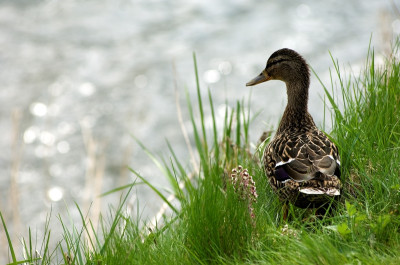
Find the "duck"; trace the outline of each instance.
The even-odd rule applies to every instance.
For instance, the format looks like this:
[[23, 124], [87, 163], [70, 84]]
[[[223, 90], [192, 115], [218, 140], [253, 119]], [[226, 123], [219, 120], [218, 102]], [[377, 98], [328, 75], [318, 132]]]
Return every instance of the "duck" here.
[[246, 84], [246, 86], [252, 86], [272, 80], [280, 80], [286, 84], [287, 104], [277, 130], [273, 138], [266, 147], [263, 153], [263, 165], [265, 173], [273, 190], [286, 207], [285, 219], [287, 216], [287, 209], [289, 203], [301, 208], [324, 208], [332, 202], [339, 199], [342, 191], [339, 154], [338, 149], [325, 133], [318, 129], [312, 117], [308, 111], [308, 100], [310, 81], [310, 72], [308, 64], [300, 54], [291, 49], [284, 48], [274, 52], [267, 61], [265, 69], [261, 73]]

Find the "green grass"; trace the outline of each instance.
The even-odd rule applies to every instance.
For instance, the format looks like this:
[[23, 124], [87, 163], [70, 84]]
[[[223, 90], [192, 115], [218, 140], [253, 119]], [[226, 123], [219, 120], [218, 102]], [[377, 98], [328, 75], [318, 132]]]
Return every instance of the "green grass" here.
[[[364, 71], [357, 77], [340, 75], [339, 65], [335, 60], [333, 74], [339, 78], [340, 99], [334, 92], [336, 87], [328, 88], [323, 85], [332, 111], [333, 129], [330, 134], [340, 150], [344, 191], [342, 200], [330, 215], [316, 219], [313, 211], [290, 207], [288, 221], [282, 219], [281, 204], [268, 185], [260, 163], [262, 147], [257, 148], [253, 155], [250, 151], [249, 132], [251, 120], [244, 102], [237, 102], [235, 110], [231, 112], [226, 109], [222, 130], [218, 132], [211, 94], [203, 95], [198, 82], [196, 57], [194, 57], [196, 77], [197, 101], [195, 105], [187, 95], [188, 107], [194, 133], [193, 137], [200, 166], [199, 172], [186, 168], [187, 161], [179, 161], [170, 145], [171, 154], [169, 159], [157, 158], [139, 142], [145, 151], [171, 182], [172, 191], [178, 203], [173, 204], [154, 186], [132, 169], [139, 181], [110, 192], [124, 191], [119, 208], [110, 210], [106, 218], [101, 215], [98, 232], [93, 230], [94, 225], [81, 212], [82, 224], [68, 228], [63, 219], [59, 218], [64, 231], [63, 240], [52, 250], [49, 246], [50, 230], [46, 229], [42, 245], [38, 247], [31, 245], [35, 239], [29, 234], [28, 243], [23, 241], [24, 257], [17, 259], [22, 248], [11, 245], [6, 224], [2, 220], [9, 244], [11, 264], [19, 264], [25, 261], [36, 264], [238, 264], [398, 264], [400, 257], [400, 142], [400, 63], [398, 57], [389, 57], [383, 66], [377, 67], [374, 60], [374, 51], [369, 51]], [[145, 183], [171, 207], [173, 214], [165, 218], [150, 230], [140, 224], [144, 220], [136, 220], [124, 214], [125, 202], [130, 197], [132, 186]], [[256, 183], [258, 198], [254, 204], [255, 220], [249, 214], [249, 200], [239, 197], [230, 180], [230, 171], [240, 165], [247, 169]], [[214, 123], [209, 131], [205, 125], [205, 114], [208, 107]], [[400, 45], [397, 41], [392, 53], [399, 56]]]

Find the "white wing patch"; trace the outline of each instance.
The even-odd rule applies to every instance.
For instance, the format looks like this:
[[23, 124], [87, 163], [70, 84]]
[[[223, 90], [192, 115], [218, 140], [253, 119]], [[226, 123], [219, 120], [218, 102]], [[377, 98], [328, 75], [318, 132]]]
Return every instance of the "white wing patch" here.
[[283, 166], [281, 165], [287, 164], [295, 160], [294, 158], [290, 158], [289, 160], [285, 162], [283, 161], [278, 162], [275, 166], [276, 167]]
[[312, 195], [323, 195], [325, 194], [331, 196], [339, 196], [340, 194], [340, 190], [336, 188], [331, 188], [324, 190], [325, 189], [311, 188], [300, 188], [299, 192], [300, 191], [302, 193]]
[[[340, 162], [337, 158], [336, 162], [339, 166], [340, 164]], [[333, 156], [329, 155], [327, 156], [332, 159], [333, 160], [334, 160]]]

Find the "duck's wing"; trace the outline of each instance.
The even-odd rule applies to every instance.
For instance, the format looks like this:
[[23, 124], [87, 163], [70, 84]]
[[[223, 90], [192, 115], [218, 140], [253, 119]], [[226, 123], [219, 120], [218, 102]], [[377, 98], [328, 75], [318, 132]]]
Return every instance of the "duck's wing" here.
[[335, 175], [340, 178], [340, 162], [338, 158], [338, 152], [336, 147], [327, 137], [327, 136], [318, 130], [311, 133], [295, 135], [282, 135], [275, 140], [273, 145], [270, 147], [270, 151], [275, 162], [274, 175], [277, 180], [283, 182], [292, 179], [298, 182], [307, 181], [316, 178]]

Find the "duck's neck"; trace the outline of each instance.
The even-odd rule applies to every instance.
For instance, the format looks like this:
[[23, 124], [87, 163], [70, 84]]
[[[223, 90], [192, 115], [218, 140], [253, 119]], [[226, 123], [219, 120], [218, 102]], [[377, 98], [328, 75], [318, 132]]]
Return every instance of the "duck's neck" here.
[[315, 125], [311, 116], [308, 112], [308, 102], [309, 78], [304, 78], [286, 82], [288, 99], [288, 101], [286, 108], [280, 123], [277, 133], [281, 133], [288, 130], [307, 130], [311, 128]]

